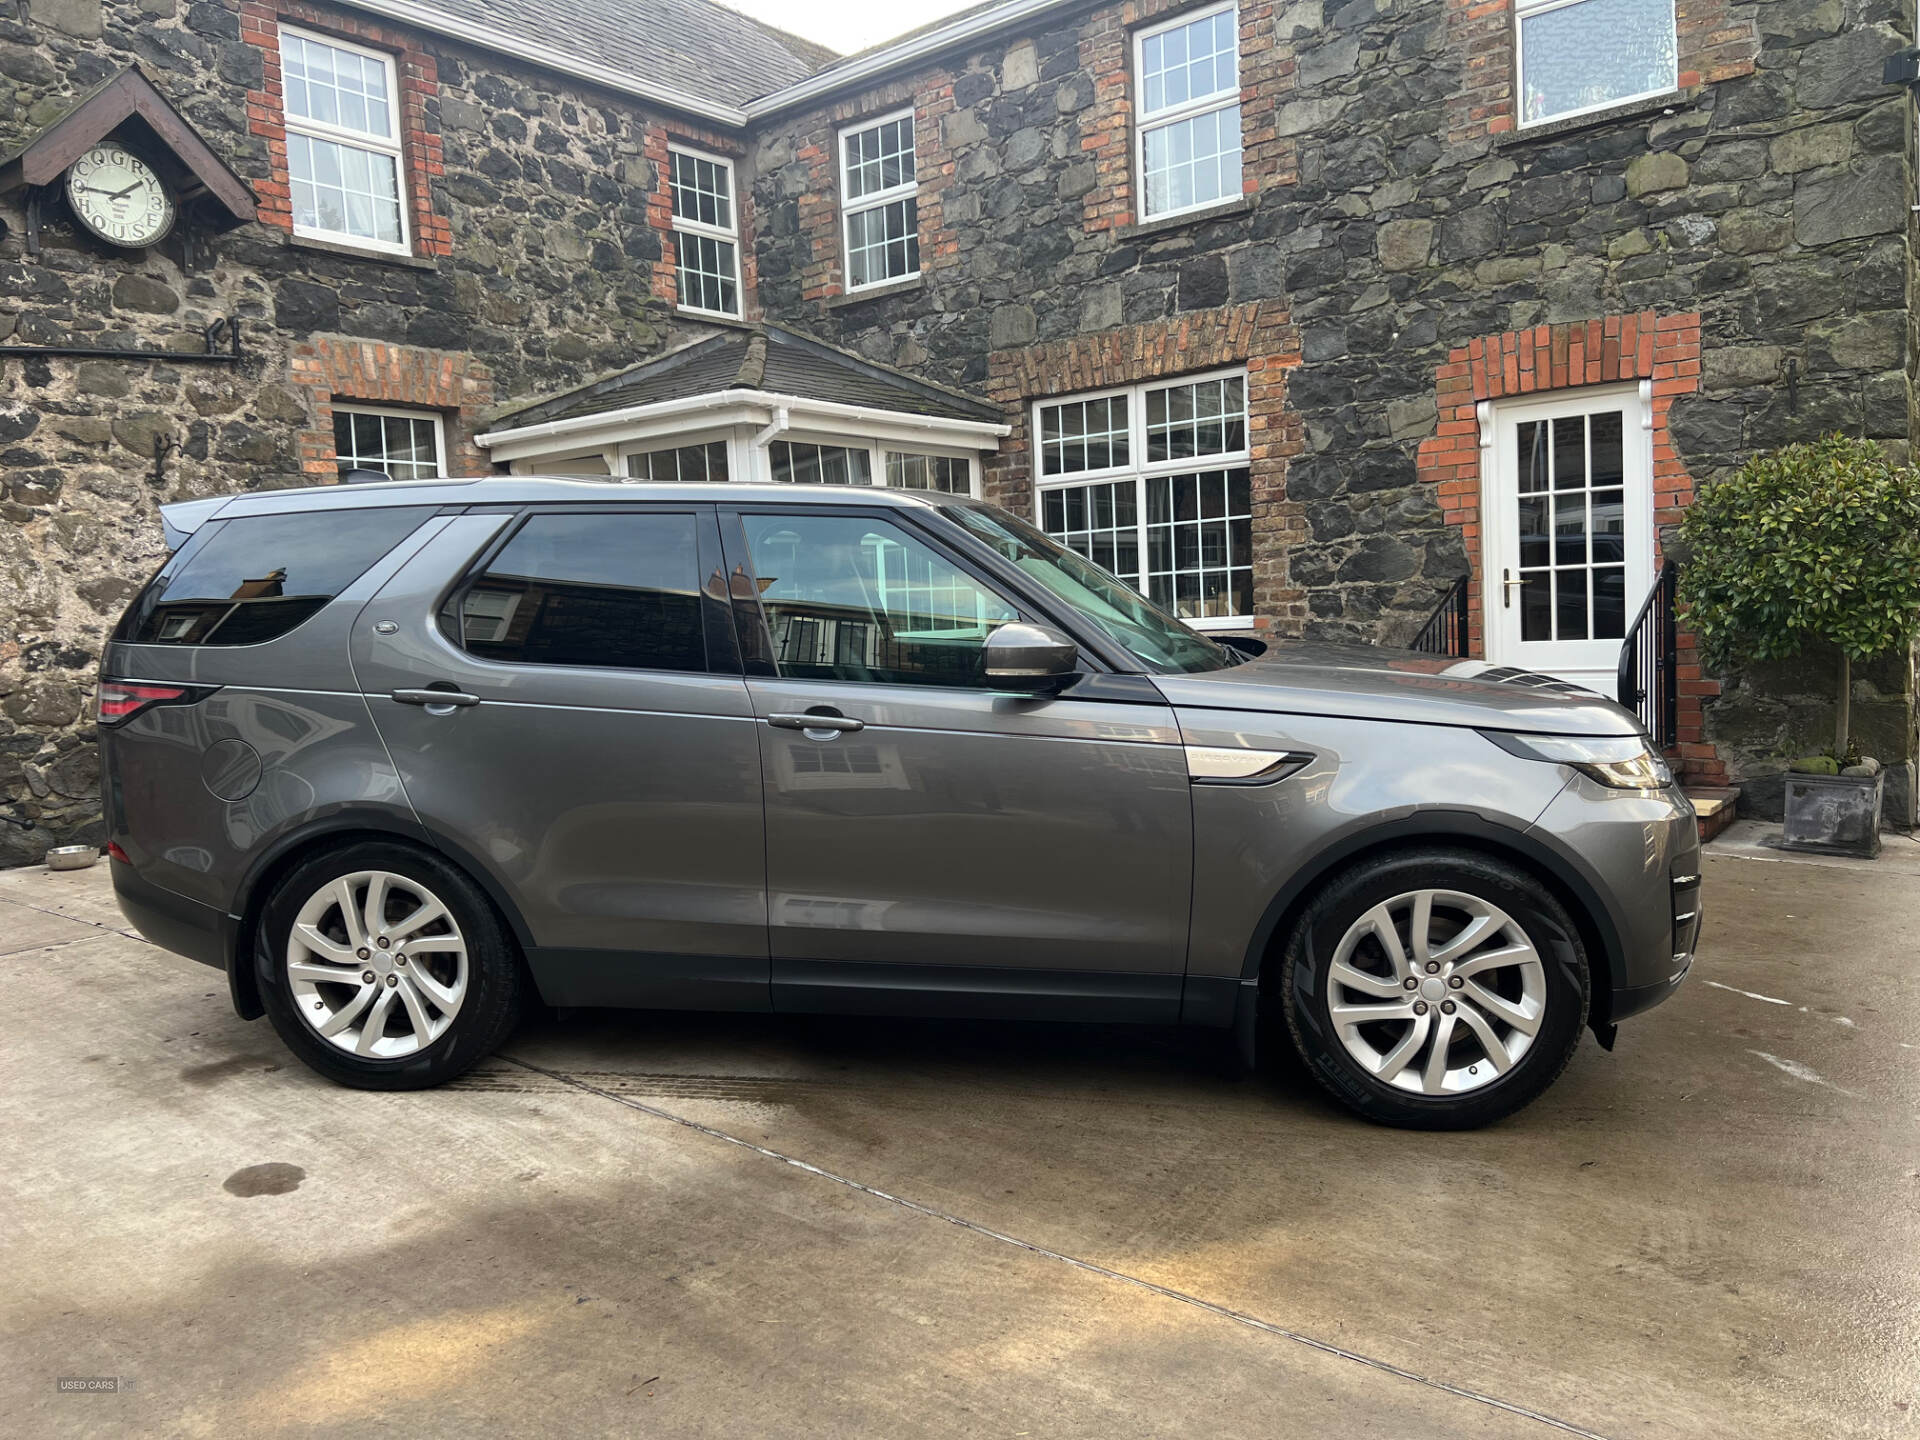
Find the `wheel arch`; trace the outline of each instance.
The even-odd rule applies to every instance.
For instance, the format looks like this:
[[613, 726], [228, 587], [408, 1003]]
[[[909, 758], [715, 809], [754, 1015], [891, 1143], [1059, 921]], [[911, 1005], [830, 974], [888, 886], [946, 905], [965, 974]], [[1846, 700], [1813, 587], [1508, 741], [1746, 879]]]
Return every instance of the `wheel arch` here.
[[244, 1019], [256, 1019], [265, 1013], [254, 975], [254, 937], [268, 896], [282, 877], [314, 854], [365, 840], [401, 841], [452, 863], [482, 890], [514, 937], [523, 967], [532, 939], [518, 908], [493, 876], [469, 851], [417, 823], [381, 810], [347, 810], [315, 820], [276, 839], [255, 858], [239, 888], [230, 921], [234, 933], [227, 971], [234, 1012]]
[[1242, 973], [1242, 995], [1256, 987], [1244, 982], [1263, 980], [1269, 961], [1279, 956], [1299, 919], [1329, 876], [1351, 865], [1400, 850], [1440, 844], [1487, 855], [1525, 869], [1547, 886], [1577, 924], [1589, 955], [1597, 962], [1591, 980], [1589, 1025], [1605, 1042], [1610, 1040], [1613, 992], [1624, 974], [1624, 951], [1618, 928], [1595, 883], [1578, 860], [1535, 832], [1521, 831], [1468, 812], [1427, 812], [1357, 831], [1326, 846], [1293, 874], [1268, 906], [1247, 947]]

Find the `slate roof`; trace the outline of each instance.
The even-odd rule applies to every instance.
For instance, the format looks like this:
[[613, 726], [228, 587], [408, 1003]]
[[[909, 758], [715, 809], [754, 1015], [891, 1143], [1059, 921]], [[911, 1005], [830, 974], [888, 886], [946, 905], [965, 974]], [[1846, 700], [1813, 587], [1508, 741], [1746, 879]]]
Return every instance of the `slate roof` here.
[[710, 102], [736, 105], [809, 76], [838, 58], [834, 51], [706, 0], [488, 0], [428, 0], [424, 8], [569, 52]]
[[989, 402], [937, 386], [775, 326], [762, 326], [715, 336], [569, 393], [536, 403], [496, 422], [501, 430], [598, 414], [649, 404], [733, 390], [756, 390], [929, 417], [997, 423], [1005, 420], [1001, 410]]

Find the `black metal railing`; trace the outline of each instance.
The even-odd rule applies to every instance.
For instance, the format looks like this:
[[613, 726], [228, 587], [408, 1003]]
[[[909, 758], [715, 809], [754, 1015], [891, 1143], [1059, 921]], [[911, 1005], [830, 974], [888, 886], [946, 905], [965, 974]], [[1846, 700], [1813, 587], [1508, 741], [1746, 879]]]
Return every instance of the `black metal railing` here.
[[1415, 651], [1457, 658], [1467, 658], [1469, 643], [1469, 575], [1462, 575], [1451, 585], [1439, 604], [1407, 647]]
[[1669, 564], [1662, 567], [1628, 631], [1618, 665], [1617, 697], [1620, 704], [1638, 714], [1656, 746], [1665, 749], [1675, 742], [1678, 688], [1675, 598], [1678, 574], [1676, 566]]

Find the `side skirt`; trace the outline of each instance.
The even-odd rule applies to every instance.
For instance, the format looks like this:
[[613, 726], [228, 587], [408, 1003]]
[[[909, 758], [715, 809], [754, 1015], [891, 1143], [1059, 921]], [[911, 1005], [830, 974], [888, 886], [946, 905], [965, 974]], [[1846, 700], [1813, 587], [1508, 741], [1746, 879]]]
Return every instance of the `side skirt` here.
[[1022, 967], [948, 966], [778, 959], [773, 962], [774, 1009], [786, 1013], [827, 1013], [1120, 1023], [1175, 1024], [1180, 1017], [1181, 975], [1043, 970]]

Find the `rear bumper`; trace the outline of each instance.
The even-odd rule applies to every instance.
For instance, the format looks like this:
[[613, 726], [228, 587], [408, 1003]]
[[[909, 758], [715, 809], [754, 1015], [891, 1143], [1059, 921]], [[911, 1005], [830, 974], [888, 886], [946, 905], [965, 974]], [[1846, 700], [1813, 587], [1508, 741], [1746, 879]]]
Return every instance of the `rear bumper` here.
[[121, 912], [141, 935], [162, 948], [225, 971], [231, 962], [234, 925], [222, 911], [175, 893], [140, 877], [131, 865], [117, 859], [110, 862], [113, 885]]

